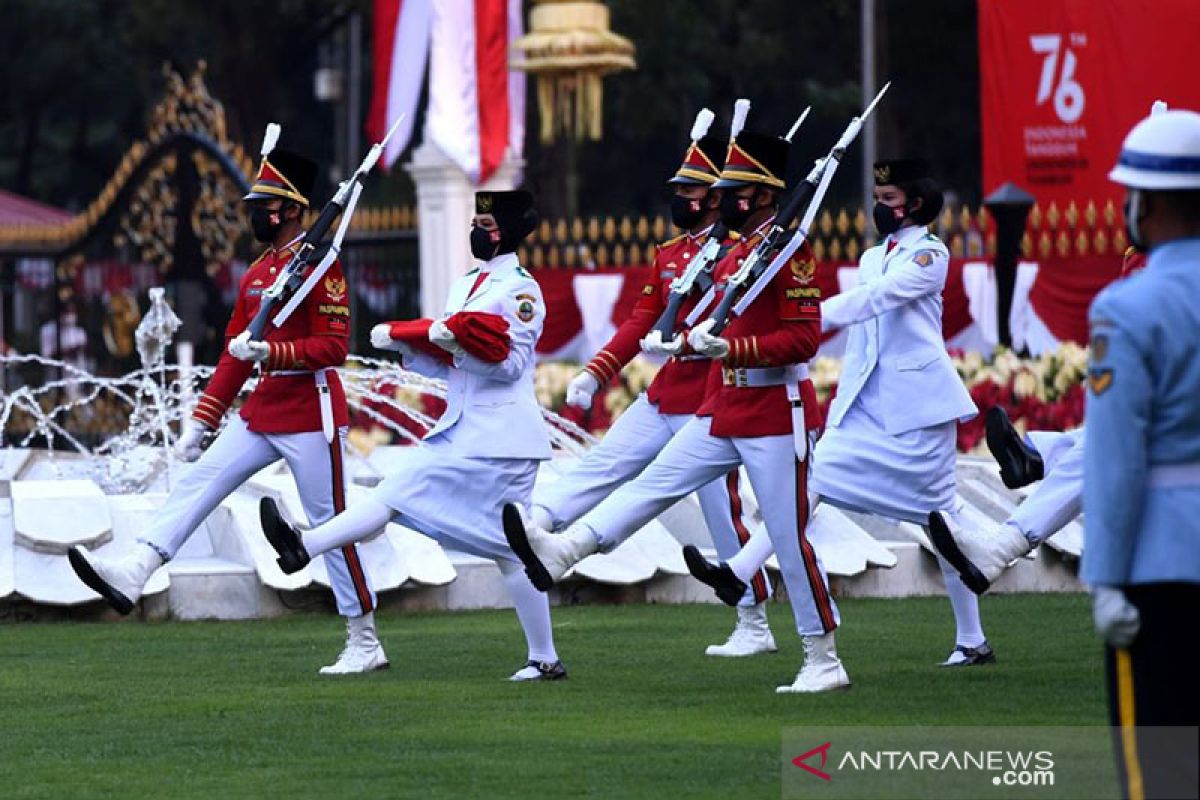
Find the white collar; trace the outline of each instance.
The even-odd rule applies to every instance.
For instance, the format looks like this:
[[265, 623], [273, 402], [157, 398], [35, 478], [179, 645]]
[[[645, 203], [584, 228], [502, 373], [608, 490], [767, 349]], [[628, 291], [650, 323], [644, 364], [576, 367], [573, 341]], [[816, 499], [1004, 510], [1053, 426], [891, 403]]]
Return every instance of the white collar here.
[[516, 269], [519, 265], [516, 253], [508, 253], [497, 256], [485, 262], [480, 262], [479, 270], [485, 274], [498, 274]]
[[898, 247], [906, 246], [922, 238], [928, 234], [928, 230], [927, 226], [917, 225], [913, 225], [904, 228], [896, 233], [890, 235], [889, 241], [894, 241]]

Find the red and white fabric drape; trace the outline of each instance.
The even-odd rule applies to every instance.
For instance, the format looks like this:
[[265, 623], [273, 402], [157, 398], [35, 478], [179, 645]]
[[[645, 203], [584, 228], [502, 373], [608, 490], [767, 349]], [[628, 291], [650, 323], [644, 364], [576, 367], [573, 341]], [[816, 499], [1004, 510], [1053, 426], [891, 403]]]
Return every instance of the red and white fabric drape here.
[[373, 95], [367, 126], [369, 136], [377, 141], [401, 113], [406, 117], [382, 157], [383, 167], [390, 167], [410, 143], [419, 102], [428, 72], [428, 104], [424, 137], [448, 155], [476, 184], [486, 182], [510, 150], [518, 158], [523, 151], [525, 83], [524, 74], [508, 69], [509, 43], [524, 32], [520, 0], [375, 0], [373, 27]]

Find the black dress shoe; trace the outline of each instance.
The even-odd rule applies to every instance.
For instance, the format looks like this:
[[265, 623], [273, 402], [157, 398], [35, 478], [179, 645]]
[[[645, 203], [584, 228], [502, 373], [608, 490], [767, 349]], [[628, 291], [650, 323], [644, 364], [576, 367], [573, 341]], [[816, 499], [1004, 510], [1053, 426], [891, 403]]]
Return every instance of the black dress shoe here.
[[311, 559], [304, 547], [300, 536], [280, 515], [277, 505], [273, 499], [264, 497], [260, 502], [260, 521], [265, 537], [278, 554], [277, 564], [285, 574], [292, 574], [304, 568]]
[[713, 564], [705, 559], [696, 546], [688, 545], [683, 548], [683, 554], [690, 573], [697, 579], [714, 589], [719, 599], [731, 606], [737, 606], [747, 590], [747, 585], [737, 577], [726, 563]]
[[1020, 434], [1013, 426], [1005, 410], [999, 406], [993, 406], [986, 414], [986, 441], [989, 450], [999, 464], [1002, 480], [1009, 489], [1016, 489], [1042, 479], [1044, 475], [1044, 463], [1038, 452], [1028, 445]]
[[977, 647], [969, 647], [961, 645], [957, 645], [946, 660], [940, 665], [948, 667], [971, 666], [993, 664], [997, 661], [994, 651], [986, 641]]
[[547, 592], [553, 587], [554, 581], [550, 574], [536, 554], [529, 542], [524, 521], [519, 510], [515, 504], [505, 503], [502, 509], [502, 525], [507, 542], [524, 566], [526, 573], [534, 587], [540, 591]]

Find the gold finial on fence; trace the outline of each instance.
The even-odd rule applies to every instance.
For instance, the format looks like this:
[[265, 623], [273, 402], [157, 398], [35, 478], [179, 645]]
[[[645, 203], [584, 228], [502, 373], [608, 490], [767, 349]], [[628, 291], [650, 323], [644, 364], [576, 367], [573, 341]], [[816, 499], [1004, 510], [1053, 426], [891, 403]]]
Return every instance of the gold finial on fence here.
[[821, 213], [818, 222], [818, 227], [821, 234], [826, 237], [829, 237], [833, 228], [833, 219], [828, 209], [824, 209]]
[[1112, 199], [1110, 198], [1105, 204], [1103, 211], [1103, 217], [1106, 225], [1111, 226], [1115, 224], [1117, 219], [1117, 211]]
[[849, 216], [844, 208], [837, 213], [835, 225], [837, 231], [840, 236], [846, 236], [849, 232], [851, 223]]
[[627, 241], [632, 238], [633, 225], [628, 215], [622, 216], [622, 217], [618, 226], [618, 232], [622, 240]]
[[1038, 239], [1037, 247], [1039, 256], [1044, 259], [1049, 256], [1053, 249], [1053, 242], [1048, 231], [1043, 230]]
[[1084, 256], [1089, 255], [1090, 246], [1090, 242], [1089, 238], [1084, 230], [1079, 230], [1076, 235], [1075, 242], [1075, 250], [1077, 255]]
[[1094, 247], [1097, 255], [1104, 255], [1108, 253], [1108, 238], [1103, 229], [1099, 229], [1095, 232], [1094, 239]]
[[1054, 231], [1058, 229], [1060, 218], [1060, 212], [1055, 201], [1051, 201], [1046, 213], [1046, 222], [1049, 230]]
[[1065, 230], [1060, 230], [1055, 240], [1055, 250], [1060, 257], [1066, 257], [1070, 254], [1071, 248], [1071, 241]]
[[1077, 206], [1074, 200], [1070, 200], [1068, 204], [1064, 216], [1067, 226], [1073, 230], [1077, 225], [1080, 214]]
[[1094, 200], [1089, 199], [1084, 209], [1083, 216], [1085, 222], [1088, 228], [1093, 229], [1096, 227], [1098, 219], [1098, 212]]
[[[1036, 231], [1041, 228], [1043, 217], [1043, 213], [1039, 204], [1035, 202], [1028, 217], [1029, 226], [1032, 230]], [[990, 212], [989, 214], [989, 223], [990, 221]]]

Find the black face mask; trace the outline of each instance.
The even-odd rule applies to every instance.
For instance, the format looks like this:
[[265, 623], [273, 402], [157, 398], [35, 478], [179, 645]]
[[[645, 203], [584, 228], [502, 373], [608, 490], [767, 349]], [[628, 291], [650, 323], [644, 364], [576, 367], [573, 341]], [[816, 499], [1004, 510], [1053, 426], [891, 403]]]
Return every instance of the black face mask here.
[[476, 226], [471, 228], [470, 237], [470, 244], [472, 255], [479, 260], [488, 261], [495, 257], [498, 253], [500, 248], [500, 231], [489, 231], [480, 227]]
[[905, 206], [892, 207], [876, 201], [872, 211], [874, 225], [880, 234], [886, 236], [899, 230], [902, 221], [907, 214]]
[[[282, 208], [278, 211], [273, 211], [260, 207], [256, 207], [251, 209], [250, 220], [253, 235], [258, 242], [270, 244], [274, 241], [282, 224]], [[273, 224], [270, 216], [279, 214], [279, 222]]]
[[671, 219], [674, 225], [682, 229], [691, 230], [699, 224], [705, 213], [703, 206], [704, 198], [689, 198], [679, 195], [672, 195], [670, 202]]
[[754, 196], [748, 197], [739, 197], [732, 192], [727, 192], [722, 198], [720, 208], [720, 217], [723, 224], [730, 230], [737, 231], [741, 230], [753, 212], [753, 204]]

